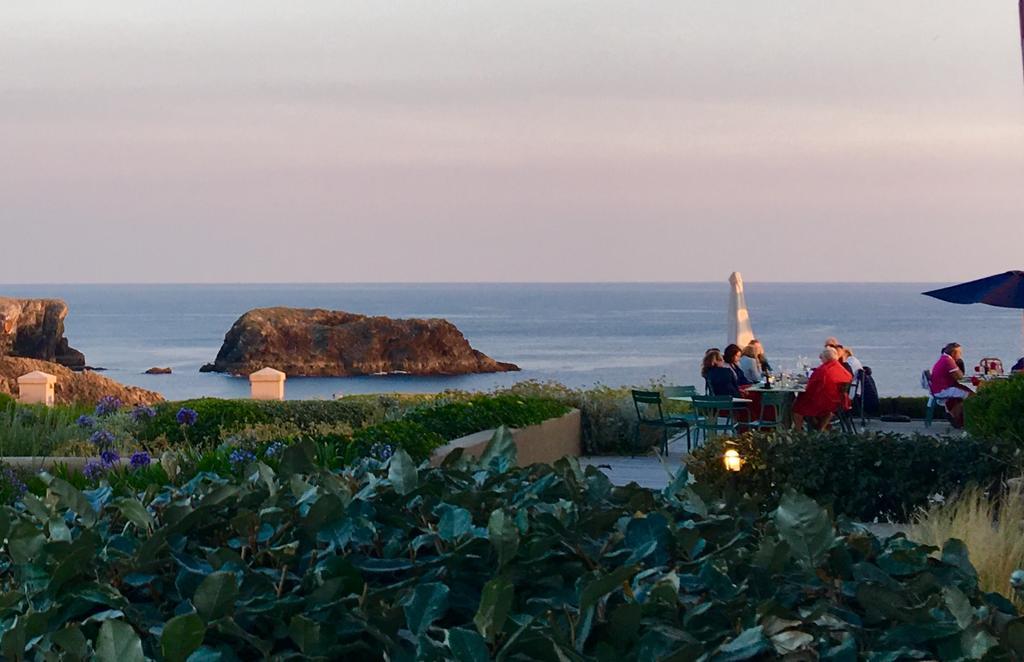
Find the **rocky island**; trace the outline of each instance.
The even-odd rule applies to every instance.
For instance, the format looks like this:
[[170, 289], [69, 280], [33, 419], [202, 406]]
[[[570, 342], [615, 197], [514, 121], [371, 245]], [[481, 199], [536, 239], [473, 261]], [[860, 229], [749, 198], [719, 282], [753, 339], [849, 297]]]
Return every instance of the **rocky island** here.
[[17, 377], [33, 371], [40, 371], [56, 376], [55, 397], [58, 404], [81, 403], [94, 404], [103, 396], [115, 396], [127, 405], [150, 404], [164, 400], [159, 393], [131, 386], [126, 386], [86, 369], [84, 353], [70, 347], [64, 335], [64, 321], [69, 311], [65, 302], [57, 299], [21, 299], [0, 297], [0, 393], [14, 396], [18, 394]]
[[472, 348], [461, 332], [452, 323], [442, 319], [397, 319], [367, 316], [342, 311], [274, 307], [250, 310], [241, 316], [228, 332], [214, 362], [201, 367], [201, 372], [224, 372], [239, 375], [249, 374], [265, 367], [273, 367], [291, 376], [335, 377], [395, 373], [418, 375], [446, 375], [514, 371], [519, 369], [516, 365], [497, 361]]
[[68, 341], [64, 336], [64, 321], [68, 313], [68, 307], [64, 301], [57, 299], [21, 299], [0, 297], [0, 356], [15, 356], [53, 362], [72, 369], [85, 368], [85, 357], [81, 352], [70, 347]]

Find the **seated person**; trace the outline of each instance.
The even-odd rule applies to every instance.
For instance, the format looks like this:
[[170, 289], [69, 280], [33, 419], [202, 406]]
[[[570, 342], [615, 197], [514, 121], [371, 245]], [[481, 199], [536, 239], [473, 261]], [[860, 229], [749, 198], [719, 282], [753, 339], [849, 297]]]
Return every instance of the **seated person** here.
[[742, 351], [742, 355], [739, 361], [739, 365], [745, 376], [749, 384], [758, 384], [763, 378], [763, 372], [761, 358], [762, 353], [760, 343], [755, 339], [750, 341]]
[[840, 392], [840, 386], [849, 384], [852, 380], [850, 373], [839, 363], [837, 350], [827, 346], [820, 355], [821, 363], [812, 373], [804, 392], [798, 395], [793, 406], [793, 424], [795, 429], [802, 431], [805, 419], [814, 419], [816, 429], [823, 430], [827, 427], [833, 415], [841, 405], [848, 408], [848, 398]]
[[725, 349], [723, 355], [725, 366], [733, 371], [736, 377], [738, 386], [741, 388], [751, 385], [740, 365], [742, 351], [738, 345], [734, 344], [730, 344]]
[[702, 371], [706, 381], [708, 390], [712, 395], [740, 397], [739, 385], [734, 371], [726, 365], [722, 354], [716, 350], [711, 350], [704, 356]]
[[951, 424], [956, 428], [961, 428], [963, 424], [963, 399], [974, 394], [971, 390], [959, 382], [964, 376], [962, 354], [962, 347], [957, 343], [951, 342], [944, 347], [938, 361], [933, 365], [930, 375], [930, 392], [935, 399], [944, 402], [946, 409], [950, 416]]

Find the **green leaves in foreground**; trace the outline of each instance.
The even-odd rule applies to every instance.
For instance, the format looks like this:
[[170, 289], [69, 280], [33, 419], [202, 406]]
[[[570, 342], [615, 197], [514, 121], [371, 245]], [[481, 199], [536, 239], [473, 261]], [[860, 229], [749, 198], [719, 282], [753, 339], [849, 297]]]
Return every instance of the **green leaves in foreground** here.
[[882, 541], [849, 524], [834, 525], [825, 510], [801, 494], [786, 493], [771, 518], [747, 504], [728, 504], [681, 475], [663, 492], [612, 486], [602, 473], [570, 461], [519, 469], [507, 432], [499, 429], [479, 461], [456, 456], [443, 468], [420, 468], [400, 449], [387, 461], [367, 460], [333, 474], [318, 469], [303, 444], [288, 448], [278, 475], [264, 464], [236, 478], [203, 473], [186, 483], [117, 499], [104, 487], [86, 493], [53, 479], [46, 495], [0, 511], [0, 527], [7, 532], [0, 556], [0, 651], [6, 658], [136, 660], [290, 659], [503, 660], [752, 660], [791, 655], [791, 659], [1001, 659], [1024, 654], [1024, 623], [1004, 598], [980, 593], [967, 550], [956, 540], [938, 550], [897, 537]]
[[791, 551], [804, 568], [812, 569], [820, 565], [835, 539], [832, 523], [826, 511], [809, 498], [790, 491], [784, 494], [773, 516], [781, 538], [788, 544]]

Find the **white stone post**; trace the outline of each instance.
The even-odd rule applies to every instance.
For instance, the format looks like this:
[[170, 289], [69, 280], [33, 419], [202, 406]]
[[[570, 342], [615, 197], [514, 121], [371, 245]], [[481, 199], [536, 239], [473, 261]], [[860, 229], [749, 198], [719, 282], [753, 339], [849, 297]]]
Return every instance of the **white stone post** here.
[[19, 402], [26, 404], [42, 404], [52, 407], [55, 403], [55, 392], [56, 376], [40, 371], [34, 371], [21, 376], [17, 380], [19, 388]]
[[284, 383], [286, 379], [286, 373], [267, 367], [250, 374], [251, 394], [252, 399], [257, 400], [284, 400]]

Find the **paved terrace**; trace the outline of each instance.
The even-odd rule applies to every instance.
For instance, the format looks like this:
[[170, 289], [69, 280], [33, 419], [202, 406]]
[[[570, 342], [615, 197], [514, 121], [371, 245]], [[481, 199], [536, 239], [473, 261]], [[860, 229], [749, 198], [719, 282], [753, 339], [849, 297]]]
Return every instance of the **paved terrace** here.
[[[661, 489], [667, 485], [670, 477], [670, 472], [675, 472], [686, 459], [685, 434], [669, 445], [669, 457], [663, 460], [653, 453], [643, 456], [590, 456], [580, 458], [580, 464], [585, 467], [593, 465], [603, 471], [614, 484], [625, 485], [634, 482], [641, 486], [654, 489]], [[935, 420], [930, 427], [925, 427], [923, 420], [916, 420], [906, 423], [888, 423], [869, 419], [865, 428], [861, 428], [858, 421], [858, 430], [864, 429], [870, 432], [896, 432], [906, 434], [913, 434], [917, 433], [934, 436], [963, 433], [954, 429], [944, 420]]]

